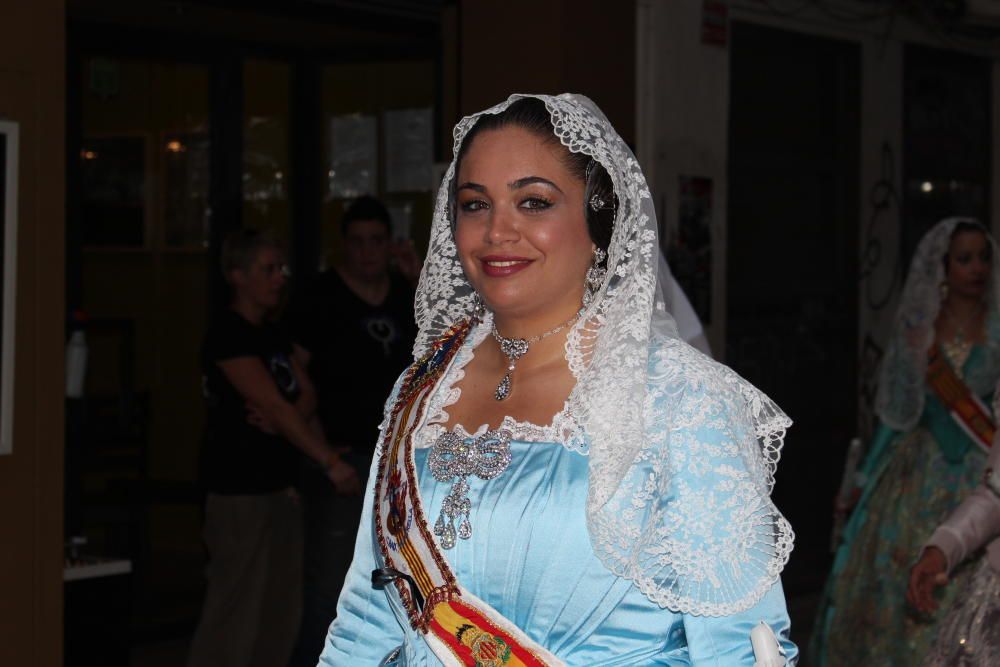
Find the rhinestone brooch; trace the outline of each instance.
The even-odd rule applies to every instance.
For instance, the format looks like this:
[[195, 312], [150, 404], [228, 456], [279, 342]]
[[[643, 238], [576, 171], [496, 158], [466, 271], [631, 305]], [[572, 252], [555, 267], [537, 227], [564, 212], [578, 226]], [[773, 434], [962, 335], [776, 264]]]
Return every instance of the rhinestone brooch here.
[[470, 520], [471, 504], [468, 494], [470, 489], [468, 479], [472, 475], [484, 480], [494, 479], [507, 469], [511, 461], [510, 441], [512, 433], [505, 429], [488, 431], [480, 436], [467, 440], [450, 431], [442, 434], [433, 444], [429, 457], [429, 469], [438, 482], [453, 482], [451, 489], [442, 504], [441, 512], [434, 526], [434, 534], [439, 537], [442, 548], [453, 549], [457, 538], [468, 540], [472, 534], [472, 525]]

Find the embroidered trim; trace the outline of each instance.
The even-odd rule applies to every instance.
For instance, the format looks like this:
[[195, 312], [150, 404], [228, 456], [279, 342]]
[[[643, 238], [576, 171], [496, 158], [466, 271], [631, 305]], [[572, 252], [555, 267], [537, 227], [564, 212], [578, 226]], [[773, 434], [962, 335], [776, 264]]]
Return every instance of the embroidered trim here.
[[487, 667], [545, 667], [546, 663], [531, 649], [522, 645], [502, 628], [474, 607], [459, 600], [452, 601], [438, 609], [430, 629], [463, 664]]
[[[391, 411], [391, 418], [384, 433], [374, 496], [374, 523], [382, 566], [379, 571], [392, 570], [396, 577], [392, 580], [414, 629], [423, 634], [435, 655], [449, 664], [452, 656], [468, 667], [562, 667], [563, 663], [489, 606], [461, 588], [430, 531], [420, 498], [413, 453], [413, 435], [425, 414], [429, 395], [460, 348], [469, 329], [468, 323], [448, 330], [425, 356], [407, 371]], [[411, 580], [426, 599], [424, 607], [418, 607], [408, 586]]]
[[[414, 363], [406, 373], [384, 431], [374, 497], [374, 514], [377, 539], [384, 564], [395, 569], [402, 569], [392, 555], [397, 549], [401, 552], [413, 548], [404, 537], [409, 522], [415, 521], [422, 538], [427, 542], [434, 540], [426, 520], [418, 520], [416, 516], [406, 516], [405, 505], [392, 502], [396, 494], [390, 493], [390, 514], [396, 512], [395, 523], [401, 527], [392, 548], [382, 525], [381, 489], [386, 482], [385, 477], [389, 461], [394, 459], [406, 432], [412, 438], [412, 424], [419, 423], [428, 401], [419, 399], [418, 394], [431, 389], [456, 351], [456, 341], [460, 345], [468, 331], [468, 322], [463, 322], [446, 332], [421, 359]], [[441, 555], [435, 550], [433, 554], [435, 564], [446, 582], [434, 588], [426, 571], [414, 573], [414, 577], [425, 592], [425, 604], [422, 611], [418, 608], [405, 582], [398, 578], [394, 583], [412, 626], [425, 633], [434, 606], [457, 595], [459, 590], [453, 574]], [[422, 510], [419, 490], [415, 485], [408, 485], [397, 479], [395, 487], [399, 494], [408, 498], [414, 510]], [[403, 462], [407, 467], [408, 478], [417, 479], [411, 456]], [[392, 486], [398, 471], [394, 471], [387, 482]], [[411, 416], [415, 403], [417, 407], [416, 415]], [[414, 511], [414, 515], [424, 515], [422, 511]]]

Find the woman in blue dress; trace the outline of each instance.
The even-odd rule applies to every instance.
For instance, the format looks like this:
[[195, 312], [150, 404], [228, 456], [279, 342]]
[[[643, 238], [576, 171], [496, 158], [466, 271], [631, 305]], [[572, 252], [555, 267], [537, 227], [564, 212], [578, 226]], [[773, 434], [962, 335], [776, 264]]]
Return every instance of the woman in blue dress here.
[[[990, 401], [1000, 373], [1000, 306], [997, 273], [991, 269], [996, 246], [984, 226], [974, 219], [950, 218], [937, 223], [921, 240], [913, 259], [881, 370], [876, 406], [880, 422], [858, 476], [860, 498], [847, 523], [826, 588], [810, 650], [810, 665], [849, 666], [864, 664], [909, 666], [919, 664], [929, 652], [940, 614], [911, 608], [905, 601], [909, 569], [916, 554], [935, 529], [980, 481], [985, 455], [995, 430]], [[952, 573], [960, 582], [948, 589], [942, 604], [945, 609], [972, 569], [967, 562]]]
[[631, 151], [592, 102], [582, 96], [517, 96], [460, 122], [455, 130], [455, 156], [438, 196], [429, 250], [416, 297], [416, 361], [397, 383], [388, 401], [351, 566], [321, 665], [754, 665], [751, 632], [763, 621], [774, 631], [767, 666], [796, 661], [779, 576], [792, 547], [792, 529], [770, 501], [774, 469], [788, 418], [752, 385], [680, 340], [659, 290], [657, 224], [646, 182]]

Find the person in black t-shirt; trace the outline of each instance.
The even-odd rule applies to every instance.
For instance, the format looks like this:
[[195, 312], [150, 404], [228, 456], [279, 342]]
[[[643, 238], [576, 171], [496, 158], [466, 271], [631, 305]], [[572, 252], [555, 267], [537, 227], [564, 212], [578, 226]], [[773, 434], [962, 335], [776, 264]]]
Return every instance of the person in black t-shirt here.
[[[290, 318], [294, 340], [305, 349], [309, 374], [315, 385], [318, 402], [317, 414], [330, 441], [346, 451], [345, 458], [355, 466], [361, 478], [366, 479], [377, 439], [385, 399], [399, 374], [412, 362], [412, 347], [417, 330], [413, 316], [414, 285], [419, 276], [420, 262], [410, 242], [392, 243], [390, 214], [377, 199], [362, 196], [348, 208], [340, 222], [345, 254], [342, 264], [325, 272], [293, 302]], [[338, 495], [312, 471], [303, 471], [302, 489], [305, 499], [306, 533], [305, 579], [303, 620], [291, 667], [315, 667], [323, 647], [326, 631], [334, 617], [340, 590], [352, 557], [353, 543], [362, 509], [360, 496]], [[390, 271], [390, 259], [394, 259], [398, 271]]]
[[203, 390], [208, 411], [200, 472], [206, 496], [204, 536], [209, 555], [206, 597], [189, 656], [188, 667], [250, 666], [285, 667], [297, 636], [301, 605], [302, 519], [294, 484], [300, 457], [296, 448], [314, 461], [326, 484], [344, 493], [359, 493], [360, 485], [355, 471], [309, 422], [315, 411], [315, 394], [290, 337], [267, 318], [280, 303], [285, 282], [283, 252], [275, 242], [253, 230], [243, 230], [227, 239], [222, 252], [223, 271], [234, 293], [230, 307], [213, 318], [202, 349]]

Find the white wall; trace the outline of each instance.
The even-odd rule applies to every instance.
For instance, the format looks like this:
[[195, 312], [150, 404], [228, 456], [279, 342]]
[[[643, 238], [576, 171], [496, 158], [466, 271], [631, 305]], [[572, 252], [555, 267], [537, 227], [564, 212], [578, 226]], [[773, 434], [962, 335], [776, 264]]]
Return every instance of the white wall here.
[[[662, 219], [661, 224], [672, 230], [677, 224], [677, 184], [679, 174], [706, 176], [714, 180], [713, 233], [713, 290], [712, 325], [707, 331], [717, 357], [724, 355], [726, 298], [725, 289], [729, 63], [729, 50], [701, 43], [702, 0], [637, 0], [637, 150]], [[959, 49], [997, 59], [1000, 50], [988, 51], [976, 43], [942, 42], [937, 34], [898, 16], [886, 33], [887, 21], [852, 22], [838, 21], [814, 5], [787, 15], [775, 12], [788, 3], [778, 1], [767, 4], [751, 0], [730, 0], [730, 19], [856, 42], [861, 46], [861, 134], [858, 228], [859, 267], [864, 268], [866, 248], [871, 240], [882, 245], [882, 258], [869, 277], [859, 284], [858, 351], [863, 356], [867, 336], [881, 346], [885, 343], [900, 285], [896, 284], [894, 297], [886, 307], [876, 310], [869, 307], [868, 291], [879, 297], [889, 286], [899, 244], [900, 212], [895, 205], [880, 215], [870, 240], [867, 227], [871, 216], [870, 191], [886, 172], [883, 145], [891, 148], [893, 184], [898, 194], [902, 195], [903, 47], [906, 42]], [[994, 111], [993, 172], [993, 229], [1000, 227], [1000, 116]], [[829, 0], [819, 3], [843, 15], [872, 12], [872, 5]], [[1000, 105], [1000, 66], [994, 64], [994, 105]], [[867, 407], [859, 391], [860, 421], [865, 424]], [[873, 380], [863, 365], [858, 379], [863, 385]]]
[[706, 330], [715, 356], [722, 358], [725, 347], [725, 301], [721, 292], [725, 285], [727, 141], [729, 80], [729, 57], [726, 49], [701, 45], [701, 2], [693, 0], [637, 0], [637, 153], [653, 194], [662, 229], [673, 230], [677, 226], [678, 175], [709, 177], [713, 181], [712, 234], [713, 258], [711, 325]]

